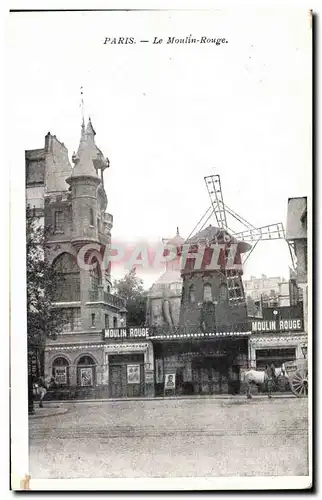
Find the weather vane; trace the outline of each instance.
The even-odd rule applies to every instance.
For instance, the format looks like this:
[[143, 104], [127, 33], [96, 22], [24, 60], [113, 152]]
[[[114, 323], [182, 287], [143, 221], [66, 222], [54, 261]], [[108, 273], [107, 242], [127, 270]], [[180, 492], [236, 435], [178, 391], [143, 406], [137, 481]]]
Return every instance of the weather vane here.
[[80, 107], [81, 105], [82, 119], [82, 123], [84, 126], [84, 107], [83, 90], [83, 86], [80, 87], [81, 102]]

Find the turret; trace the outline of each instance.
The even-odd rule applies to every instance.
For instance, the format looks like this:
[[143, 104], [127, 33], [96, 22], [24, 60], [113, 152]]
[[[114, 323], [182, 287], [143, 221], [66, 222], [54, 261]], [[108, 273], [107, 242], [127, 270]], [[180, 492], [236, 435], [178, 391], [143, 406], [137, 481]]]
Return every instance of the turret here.
[[101, 179], [98, 174], [98, 169], [95, 163], [99, 155], [96, 147], [94, 137], [95, 133], [90, 120], [85, 132], [84, 122], [82, 125], [81, 137], [77, 155], [73, 154], [73, 158], [74, 167], [70, 176], [66, 181], [70, 186], [71, 191], [73, 228], [72, 231], [72, 244], [78, 248], [87, 243], [99, 241], [99, 237], [98, 216], [99, 208], [97, 196], [98, 187], [101, 183]]

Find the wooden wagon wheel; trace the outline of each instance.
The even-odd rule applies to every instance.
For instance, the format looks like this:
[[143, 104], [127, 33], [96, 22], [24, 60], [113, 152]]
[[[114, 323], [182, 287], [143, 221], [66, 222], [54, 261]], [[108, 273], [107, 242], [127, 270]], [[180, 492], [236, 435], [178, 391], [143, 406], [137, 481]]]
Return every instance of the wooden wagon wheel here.
[[292, 378], [290, 382], [291, 389], [293, 394], [297, 397], [306, 397], [308, 394], [308, 383], [307, 372], [305, 371], [297, 371]]

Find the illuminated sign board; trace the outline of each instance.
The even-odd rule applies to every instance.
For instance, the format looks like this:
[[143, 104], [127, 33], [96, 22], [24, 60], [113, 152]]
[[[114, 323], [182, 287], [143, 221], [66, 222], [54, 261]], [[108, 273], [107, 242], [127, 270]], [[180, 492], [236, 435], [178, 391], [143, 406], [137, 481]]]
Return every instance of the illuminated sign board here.
[[129, 339], [146, 338], [149, 334], [149, 328], [144, 328], [134, 327], [132, 328], [127, 328], [107, 329], [103, 330], [103, 335], [105, 339]]
[[256, 321], [252, 322], [252, 333], [272, 332], [291, 331], [299, 331], [303, 329], [303, 319], [288, 319], [286, 320], [280, 320], [278, 321], [274, 320], [270, 320], [262, 321], [264, 320]]

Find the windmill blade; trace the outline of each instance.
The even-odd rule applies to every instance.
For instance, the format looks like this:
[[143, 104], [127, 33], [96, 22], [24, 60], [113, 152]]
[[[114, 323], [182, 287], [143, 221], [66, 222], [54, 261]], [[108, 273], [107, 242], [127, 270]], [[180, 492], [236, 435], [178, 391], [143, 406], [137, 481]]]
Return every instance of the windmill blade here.
[[222, 190], [221, 187], [220, 176], [217, 174], [213, 175], [204, 177], [207, 189], [210, 199], [212, 208], [217, 220], [217, 224], [219, 228], [227, 230], [227, 223], [225, 207], [223, 200]]
[[233, 234], [234, 237], [243, 241], [249, 242], [253, 242], [259, 240], [268, 240], [285, 239], [285, 232], [284, 227], [282, 223], [273, 224], [264, 226], [258, 228], [250, 229]]

